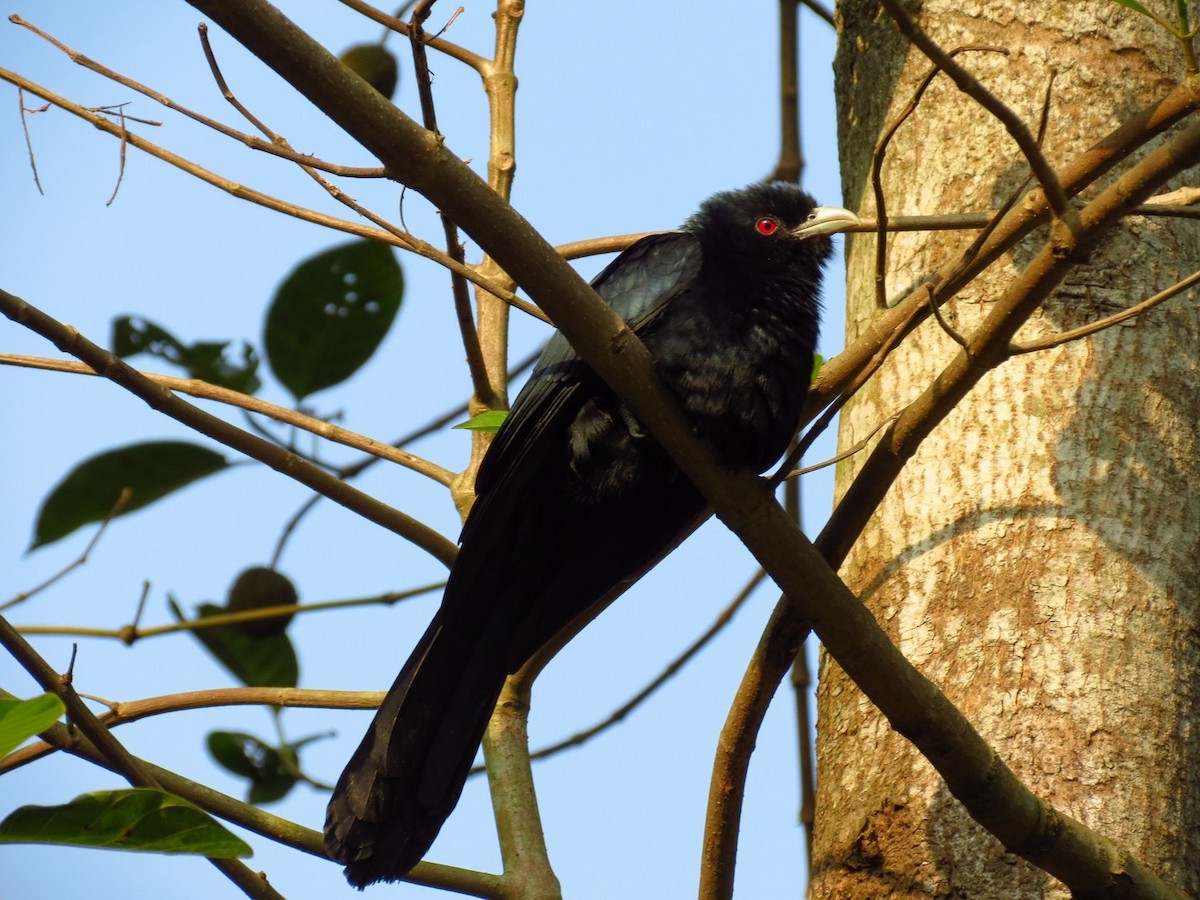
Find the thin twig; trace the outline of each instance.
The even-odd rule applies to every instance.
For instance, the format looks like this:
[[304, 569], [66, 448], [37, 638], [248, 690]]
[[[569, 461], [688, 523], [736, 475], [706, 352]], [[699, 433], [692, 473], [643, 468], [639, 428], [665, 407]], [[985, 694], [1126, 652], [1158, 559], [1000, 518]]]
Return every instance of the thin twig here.
[[1018, 115], [952, 59], [950, 55], [929, 37], [898, 0], [881, 0], [884, 6], [896, 21], [902, 33], [932, 61], [946, 72], [960, 89], [1001, 122], [1018, 146], [1028, 162], [1044, 193], [1052, 214], [1059, 220], [1066, 215], [1068, 207], [1067, 196], [1057, 174], [1043, 155], [1036, 141]]
[[970, 345], [967, 339], [961, 334], [944, 318], [937, 300], [934, 284], [926, 283], [925, 287], [928, 295], [928, 303], [931, 313], [943, 331], [960, 346], [969, 352]]
[[866, 435], [852, 446], [830, 458], [808, 466], [788, 471], [785, 477], [789, 481], [838, 463], [855, 455], [863, 450], [877, 434], [897, 419], [901, 412], [897, 411], [880, 422]]
[[[484, 77], [492, 65], [492, 61], [469, 50], [438, 37], [427, 38], [427, 45], [469, 66]], [[408, 37], [411, 33], [409, 24], [397, 16], [392, 16], [370, 5], [362, 0], [340, 0], [343, 4], [384, 26], [390, 30]], [[400, 16], [413, 4], [409, 3], [400, 10]]]
[[136, 622], [117, 628], [106, 628], [65, 625], [22, 625], [16, 630], [27, 635], [88, 637], [119, 640], [128, 645], [142, 639], [228, 626], [286, 615], [299, 615], [322, 611], [376, 605], [390, 605], [444, 588], [444, 581], [400, 591], [390, 592], [375, 596], [297, 604], [283, 604], [251, 610], [220, 613], [157, 626], [141, 627]]
[[833, 13], [818, 0], [800, 0], [800, 3], [807, 8], [832, 27], [836, 27], [836, 20]]
[[[344, 220], [284, 201], [218, 175], [145, 139], [133, 132], [128, 132], [128, 144], [166, 162], [197, 178], [239, 198], [294, 217], [353, 235], [377, 240], [423, 256], [463, 275], [506, 303], [542, 321], [548, 321], [546, 315], [534, 305], [516, 296], [506, 287], [484, 277], [473, 267], [463, 266], [432, 245], [406, 232], [399, 233]], [[122, 136], [121, 129], [103, 116], [62, 97], [10, 70], [0, 68], [0, 79], [15, 85], [73, 114], [117, 138]]]
[[[875, 269], [875, 306], [880, 310], [887, 308], [886, 290], [887, 250], [886, 234], [889, 230], [882, 174], [882, 169], [888, 145], [900, 127], [915, 111], [928, 88], [942, 68], [937, 61], [919, 82], [907, 104], [884, 131], [873, 150], [871, 166], [871, 179], [876, 211], [875, 231], [877, 239]], [[954, 48], [946, 55], [949, 59], [962, 52], [972, 51], [995, 52], [1007, 55], [1008, 51], [1003, 48], [973, 45]]]
[[[133, 786], [162, 790], [163, 787], [144, 762], [131, 754], [95, 716], [74, 690], [68, 677], [59, 676], [25, 639], [0, 615], [0, 643], [44, 689], [57, 695], [62, 701], [72, 724], [81, 731], [110, 764]], [[245, 864], [233, 859], [210, 858], [210, 862], [250, 897], [266, 900], [285, 900], [267, 882], [264, 875], [252, 872]]]
[[274, 155], [337, 175], [358, 178], [388, 178], [387, 170], [381, 167], [357, 167], [334, 164], [307, 154], [300, 154], [289, 148], [280, 147], [234, 129], [222, 123], [179, 104], [159, 92], [92, 59], [68, 46], [53, 36], [16, 15], [11, 15], [10, 21], [29, 30], [62, 51], [73, 62], [108, 79], [131, 89], [205, 126], [256, 150]]
[[1040, 351], [1059, 346], [1094, 334], [1140, 315], [1150, 309], [1180, 294], [1200, 281], [1200, 270], [1176, 283], [1170, 287], [1127, 309], [1084, 326], [1025, 342], [1015, 342], [1010, 345], [1009, 352], [1014, 355]]
[[[139, 761], [157, 779], [164, 789], [195, 804], [216, 816], [276, 842], [319, 858], [326, 858], [321, 832], [296, 824], [144, 760]], [[496, 900], [506, 896], [502, 888], [502, 876], [432, 863], [422, 862], [407, 875], [405, 881]], [[42, 734], [42, 738], [58, 749], [113, 771], [119, 770], [84, 737], [62, 725], [55, 725]], [[9, 698], [13, 697], [0, 687], [0, 697]]]
[[[270, 687], [237, 687], [191, 691], [127, 701], [112, 701], [90, 696], [86, 697], [108, 707], [108, 711], [98, 715], [97, 720], [105, 727], [110, 729], [158, 715], [201, 709], [252, 705], [256, 706], [348, 710], [370, 710], [378, 708], [385, 695], [382, 691], [341, 691]], [[44, 741], [23, 747], [0, 759], [0, 774], [13, 770], [55, 752], [59, 747]]]
[[[141, 376], [156, 384], [197, 398], [215, 401], [268, 417], [326, 439], [400, 465], [444, 485], [449, 485], [455, 476], [451, 471], [419, 456], [342, 427], [256, 397], [196, 379], [181, 378], [138, 370]], [[103, 376], [86, 363], [12, 354], [0, 354], [0, 364], [93, 376]]]
[[[480, 403], [490, 409], [503, 406], [503, 397], [497, 394], [490, 381], [477, 329], [466, 280], [451, 271], [451, 292], [457, 321], [474, 394]], [[409, 35], [423, 123], [432, 133], [439, 134], [430, 72], [425, 48], [430, 39], [423, 30], [423, 23], [431, 13], [434, 0], [420, 0], [413, 9]], [[452, 258], [465, 263], [464, 247], [459, 238], [457, 225], [440, 209], [438, 215], [442, 225], [447, 252]]]
[[[451, 409], [424, 425], [394, 441], [391, 446], [399, 449], [449, 425], [468, 413], [470, 403], [464, 403]], [[321, 494], [314, 494], [286, 522], [276, 545], [272, 558], [272, 568], [278, 564], [288, 540], [301, 521], [322, 499]], [[357, 462], [338, 469], [335, 474], [342, 480], [351, 480], [379, 461], [380, 457], [371, 456]], [[509, 381], [532, 366], [542, 352], [540, 348], [513, 366], [507, 374]]]
[[815, 781], [814, 745], [815, 741], [809, 708], [809, 703], [813, 681], [808, 664], [808, 655], [805, 649], [808, 640], [805, 634], [805, 641], [796, 654], [791, 670], [791, 679], [795, 700], [798, 747], [802, 748], [799, 753], [800, 798], [798, 820], [803, 828], [807, 870], [812, 871], [813, 836], [815, 820]]
[[767, 181], [779, 180], [795, 183], [801, 182], [804, 166], [800, 127], [799, 51], [799, 0], [777, 0], [779, 23], [779, 59], [778, 92], [780, 135], [780, 149], [776, 164]]
[[128, 134], [124, 104], [117, 106], [120, 124], [119, 163], [118, 177], [112, 192], [105, 205], [110, 206], [115, 201], [124, 177], [126, 167], [128, 140]]
[[116, 501], [100, 523], [95, 533], [80, 555], [72, 562], [40, 584], [28, 590], [20, 593], [0, 605], [0, 612], [3, 612], [26, 601], [59, 581], [71, 572], [87, 563], [90, 555], [98, 544], [109, 524], [122, 510], [133, 494], [129, 487], [123, 487]]
[[37, 170], [36, 161], [28, 126], [27, 115], [33, 112], [44, 112], [49, 109], [49, 103], [39, 108], [27, 108], [24, 101], [24, 89], [18, 86], [18, 97], [20, 116], [32, 173], [39, 193], [44, 196], [44, 193]]
[[457, 546], [429, 526], [352, 487], [282, 448], [236, 427], [188, 403], [164, 387], [147, 378], [119, 358], [87, 339], [76, 329], [62, 323], [8, 292], [0, 290], [0, 312], [15, 322], [41, 335], [64, 352], [75, 356], [93, 369], [140, 398], [153, 408], [202, 433], [253, 458], [327, 496], [363, 517], [407, 539], [450, 567], [457, 554]]

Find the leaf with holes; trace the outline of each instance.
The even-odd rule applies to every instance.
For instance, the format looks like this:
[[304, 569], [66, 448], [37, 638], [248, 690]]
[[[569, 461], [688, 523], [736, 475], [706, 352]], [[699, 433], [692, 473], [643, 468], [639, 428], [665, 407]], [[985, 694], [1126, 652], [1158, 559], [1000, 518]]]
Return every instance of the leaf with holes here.
[[297, 401], [347, 379], [369, 360], [386, 334], [399, 309], [404, 289], [403, 273], [390, 247], [371, 240], [358, 240], [321, 253], [298, 265], [278, 289], [266, 316], [264, 346], [271, 369]]
[[130, 495], [118, 514], [125, 514], [141, 508], [201, 478], [226, 468], [229, 464], [223, 456], [203, 446], [181, 441], [156, 441], [136, 444], [104, 452], [81, 462], [46, 497], [38, 514], [31, 550], [60, 539], [83, 525], [104, 520], [111, 514], [123, 491], [128, 487]]
[[181, 367], [187, 371], [189, 377], [251, 395], [261, 387], [261, 382], [257, 375], [258, 357], [253, 347], [243, 341], [240, 362], [234, 357], [225, 355], [230, 342], [205, 341], [187, 345], [157, 324], [138, 316], [119, 316], [112, 321], [112, 351], [121, 358], [146, 353]]
[[157, 790], [143, 789], [126, 789], [83, 794], [67, 804], [56, 806], [25, 806], [17, 809], [0, 823], [0, 843], [42, 843], [152, 852], [197, 854], [220, 858], [246, 857], [252, 855], [250, 847], [206, 813], [185, 800]]
[[276, 748], [254, 736], [243, 732], [214, 731], [209, 733], [206, 742], [209, 753], [219, 765], [231, 773], [248, 780], [249, 784], [247, 796], [248, 802], [256, 804], [275, 802], [286, 796], [297, 781], [296, 774], [298, 763], [294, 750], [290, 747]]

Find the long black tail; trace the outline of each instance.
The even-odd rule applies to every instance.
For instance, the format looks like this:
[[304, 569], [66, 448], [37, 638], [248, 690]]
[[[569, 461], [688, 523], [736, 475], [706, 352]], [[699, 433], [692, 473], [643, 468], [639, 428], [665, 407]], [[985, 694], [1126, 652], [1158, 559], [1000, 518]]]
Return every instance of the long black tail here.
[[511, 633], [511, 624], [486, 616], [456, 616], [448, 620], [445, 608], [436, 616], [393, 684], [361, 743], [340, 778], [327, 809], [325, 844], [331, 856], [345, 864], [346, 878], [359, 889], [375, 881], [401, 879], [425, 854], [460, 796], [477, 749], [507, 673], [508, 642], [502, 632]]

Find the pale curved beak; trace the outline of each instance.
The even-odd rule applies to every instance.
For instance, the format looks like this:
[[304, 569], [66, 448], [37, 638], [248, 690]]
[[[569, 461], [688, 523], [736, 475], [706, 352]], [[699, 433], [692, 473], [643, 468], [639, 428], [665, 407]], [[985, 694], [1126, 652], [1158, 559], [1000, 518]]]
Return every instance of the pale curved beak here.
[[841, 233], [859, 225], [860, 221], [856, 214], [846, 209], [838, 207], [815, 207], [804, 223], [792, 231], [793, 236], [801, 238]]

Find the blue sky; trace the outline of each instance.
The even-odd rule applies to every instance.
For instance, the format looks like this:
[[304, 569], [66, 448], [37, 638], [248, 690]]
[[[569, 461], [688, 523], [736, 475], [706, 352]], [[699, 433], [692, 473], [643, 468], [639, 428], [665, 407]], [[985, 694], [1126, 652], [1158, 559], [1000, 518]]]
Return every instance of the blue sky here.
[[[528, 7], [518, 46], [517, 173], [512, 202], [552, 241], [675, 227], [709, 194], [761, 178], [774, 164], [778, 144], [776, 4], [575, 4]], [[118, 143], [59, 109], [28, 118], [45, 197], [34, 188], [14, 90], [7, 86], [0, 123], [0, 207], [5, 213], [0, 286], [105, 344], [113, 316], [135, 312], [160, 323], [184, 340], [249, 339], [261, 345], [261, 315], [275, 287], [298, 261], [346, 237], [246, 204], [131, 149], [117, 198], [106, 207], [118, 174]], [[537, 766], [537, 783], [551, 856], [567, 897], [694, 896], [712, 749], [734, 688], [777, 593], [764, 586], [710, 649], [617, 729]], [[308, 495], [305, 488], [260, 467], [243, 464], [115, 524], [85, 567], [10, 614], [15, 623], [118, 627], [130, 621], [144, 581], [151, 583], [145, 623], [167, 622], [166, 596], [188, 606], [222, 597], [240, 569], [267, 561], [283, 524]], [[624, 702], [704, 629], [754, 571], [750, 556], [721, 526], [710, 524], [610, 609], [553, 662], [537, 685], [531, 731], [535, 747], [576, 732]], [[26, 555], [34, 516], [44, 495], [76, 462], [100, 450], [148, 439], [190, 437], [185, 429], [103, 380], [4, 367], [0, 368], [1, 466], [5, 515], [0, 523], [0, 602], [41, 582], [80, 554], [88, 531]], [[443, 270], [415, 257], [400, 256], [409, 287], [397, 323], [376, 358], [354, 380], [309, 398], [320, 414], [387, 441], [462, 401], [469, 389]], [[142, 0], [113, 6], [55, 1], [8, 7], [71, 46], [197, 110], [244, 127], [211, 82], [195, 32], [202, 17], [185, 3]], [[28, 30], [0, 24], [0, 64], [90, 107], [130, 101], [129, 114], [163, 121], [141, 134], [236, 181], [340, 216], [344, 213], [295, 168], [210, 133], [77, 66]], [[0, 892], [9, 900], [55, 895], [118, 898], [234, 896], [237, 892], [206, 861], [59, 848], [0, 846]], [[374, 595], [440, 579], [437, 562], [329, 502], [300, 526], [280, 563], [307, 601]], [[797, 812], [796, 734], [789, 687], [772, 707], [752, 765], [737, 882], [742, 897], [795, 895], [804, 876]], [[292, 625], [305, 687], [377, 690], [388, 685], [433, 611], [435, 597], [395, 607], [308, 615]], [[135, 644], [82, 638], [75, 670], [78, 690], [120, 700], [233, 684], [188, 636], [176, 635]], [[300, 149], [351, 165], [373, 162], [269, 71], [213, 27], [213, 44], [228, 81], [241, 100]], [[272, 735], [271, 717], [261, 709], [226, 709], [161, 717], [119, 730], [131, 751], [233, 794], [243, 788], [207, 759], [202, 739], [214, 727]], [[808, 189], [826, 204], [839, 203], [831, 72], [833, 31], [806, 12], [803, 17], [802, 98]], [[440, 124], [450, 147], [482, 171], [487, 154], [486, 107], [476, 74], [436, 54], [432, 58]], [[0, 816], [22, 803], [61, 803], [85, 791], [123, 786], [118, 778], [72, 758], [51, 758], [0, 778]], [[499, 863], [484, 784], [474, 780], [429, 856], [436, 861], [496, 870]], [[252, 837], [254, 866], [289, 898], [353, 896], [336, 867]], [[358, 485], [455, 538], [458, 517], [443, 488], [411, 473], [379, 464]], [[312, 745], [303, 762], [313, 777], [333, 781], [369, 720], [364, 713], [290, 710], [283, 717], [289, 738], [336, 729], [339, 737]], [[376, 38], [380, 29], [335, 3], [289, 2], [280, 6], [333, 51]], [[486, 55], [492, 46], [490, 6], [467, 7], [446, 37]], [[302, 786], [271, 811], [319, 829], [326, 796]], [[830, 265], [822, 353], [841, 349], [841, 262]], [[453, 431], [411, 448], [457, 471], [467, 461], [468, 437]], [[0, 352], [59, 356], [44, 340], [6, 321], [0, 324]], [[805, 480], [805, 524], [815, 534], [832, 502], [828, 475]], [[394, 185], [354, 182], [346, 189], [383, 215], [397, 215]], [[436, 244], [441, 232], [426, 202], [410, 194], [403, 211], [409, 228]], [[515, 359], [544, 339], [545, 327], [516, 315], [511, 339]], [[14, 661], [2, 657], [0, 686], [25, 697], [38, 691]], [[397, 102], [411, 114], [417, 106], [405, 44], [392, 40], [405, 65]], [[70, 639], [44, 636], [35, 645], [60, 670], [70, 658]], [[427, 888], [373, 888], [373, 894], [432, 898]], [[268, 378], [262, 396], [287, 405], [287, 393]], [[578, 263], [590, 277], [605, 259]], [[327, 458], [343, 462], [353, 455], [327, 448]], [[809, 461], [831, 455], [826, 441]]]

